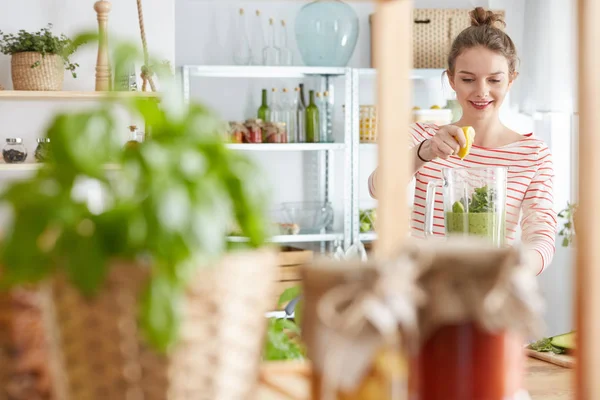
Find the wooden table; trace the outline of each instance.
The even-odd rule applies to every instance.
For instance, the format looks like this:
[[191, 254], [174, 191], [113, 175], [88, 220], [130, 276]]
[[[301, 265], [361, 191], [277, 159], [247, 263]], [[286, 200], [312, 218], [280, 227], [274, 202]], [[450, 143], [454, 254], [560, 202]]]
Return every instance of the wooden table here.
[[[255, 400], [310, 400], [309, 387], [310, 366], [306, 363], [272, 363], [264, 364], [261, 370], [261, 384], [256, 393]], [[574, 392], [572, 385], [574, 370], [561, 367], [539, 360], [528, 358], [526, 381], [525, 385], [533, 400], [569, 400], [574, 399]]]

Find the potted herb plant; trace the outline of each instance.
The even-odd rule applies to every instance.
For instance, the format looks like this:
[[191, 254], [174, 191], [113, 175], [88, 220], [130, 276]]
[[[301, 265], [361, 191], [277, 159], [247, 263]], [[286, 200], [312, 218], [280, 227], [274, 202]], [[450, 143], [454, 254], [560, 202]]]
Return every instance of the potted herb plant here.
[[[96, 399], [167, 398], [176, 400], [205, 398], [248, 399], [258, 371], [267, 321], [264, 315], [271, 303], [276, 273], [276, 255], [264, 247], [267, 231], [268, 190], [255, 163], [241, 153], [226, 148], [224, 123], [201, 104], [184, 105], [180, 95], [164, 81], [163, 102], [140, 98], [108, 99], [94, 110], [56, 115], [47, 133], [53, 147], [48, 161], [33, 177], [10, 184], [0, 197], [0, 203], [11, 211], [10, 222], [3, 227], [4, 236], [0, 246], [1, 284], [8, 287], [49, 281], [51, 293], [45, 297], [45, 324], [55, 365], [55, 391], [73, 399]], [[151, 138], [135, 147], [125, 147], [127, 127], [118, 124], [114, 108], [116, 102], [151, 126]], [[248, 241], [233, 248], [225, 236], [232, 224], [236, 224]], [[112, 59], [127, 66], [136, 47], [120, 45]], [[94, 187], [102, 196], [94, 196]]]
[[36, 32], [28, 32], [22, 29], [15, 34], [0, 32], [0, 52], [11, 56], [11, 71], [14, 90], [25, 90], [56, 91], [62, 89], [64, 78], [64, 70], [70, 71], [73, 77], [77, 77], [75, 71], [79, 64], [70, 62], [70, 57], [75, 49], [70, 39], [63, 34], [56, 36], [51, 32], [52, 24]]
[[573, 242], [576, 236], [577, 204], [575, 203], [568, 203], [566, 208], [562, 210], [558, 213], [558, 217], [564, 220], [561, 230], [559, 232], [559, 236], [563, 237], [562, 242], [562, 246], [566, 247], [570, 246]]

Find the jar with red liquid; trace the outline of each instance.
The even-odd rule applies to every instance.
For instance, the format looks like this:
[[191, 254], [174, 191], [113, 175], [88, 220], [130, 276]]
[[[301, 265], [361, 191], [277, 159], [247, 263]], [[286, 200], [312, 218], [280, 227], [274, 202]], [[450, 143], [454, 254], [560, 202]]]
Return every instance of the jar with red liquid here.
[[263, 143], [263, 121], [260, 119], [248, 119], [244, 125], [248, 131], [245, 142], [248, 143]]
[[269, 122], [264, 125], [263, 131], [264, 141], [268, 143], [287, 143], [287, 138], [286, 123], [277, 123]]
[[522, 253], [514, 248], [492, 248], [476, 239], [465, 239], [449, 239], [440, 250], [434, 250], [433, 262], [422, 270], [416, 284], [425, 292], [426, 300], [419, 310], [419, 343], [409, 359], [409, 400], [517, 400], [529, 398], [523, 387], [525, 361], [524, 346], [528, 335], [536, 335], [540, 320], [542, 302], [534, 274], [530, 273]]

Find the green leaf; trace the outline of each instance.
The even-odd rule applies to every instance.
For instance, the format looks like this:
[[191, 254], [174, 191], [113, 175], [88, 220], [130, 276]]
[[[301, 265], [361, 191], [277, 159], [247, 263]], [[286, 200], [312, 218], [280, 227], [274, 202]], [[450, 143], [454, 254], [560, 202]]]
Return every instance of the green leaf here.
[[[62, 236], [61, 242], [65, 252], [69, 252], [69, 256], [65, 260], [65, 268], [72, 283], [81, 290], [84, 295], [90, 296], [96, 294], [105, 278], [107, 271], [107, 258], [99, 238], [95, 235], [85, 236], [74, 234]], [[87, 220], [92, 224], [91, 220]]]
[[160, 351], [166, 352], [175, 342], [179, 332], [181, 315], [180, 314], [180, 306], [182, 294], [181, 289], [172, 284], [170, 280], [159, 276], [155, 276], [149, 282], [142, 297], [140, 321], [143, 332], [148, 342]]
[[281, 294], [278, 300], [278, 306], [282, 306], [288, 303], [292, 300], [301, 295], [302, 290], [302, 286], [298, 285], [287, 289]]

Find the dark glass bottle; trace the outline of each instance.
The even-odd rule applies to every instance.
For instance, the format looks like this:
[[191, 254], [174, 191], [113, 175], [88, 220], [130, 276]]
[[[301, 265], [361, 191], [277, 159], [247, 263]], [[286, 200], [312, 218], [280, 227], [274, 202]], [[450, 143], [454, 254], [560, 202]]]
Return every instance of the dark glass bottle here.
[[309, 104], [306, 108], [306, 142], [311, 143], [315, 143], [319, 142], [320, 123], [319, 120], [319, 110], [315, 102], [315, 94], [312, 89], [309, 93]]
[[257, 116], [257, 118], [262, 120], [263, 121], [269, 121], [270, 119], [270, 113], [271, 111], [268, 105], [267, 96], [267, 91], [266, 89], [262, 89], [262, 101], [261, 105], [258, 109]]

